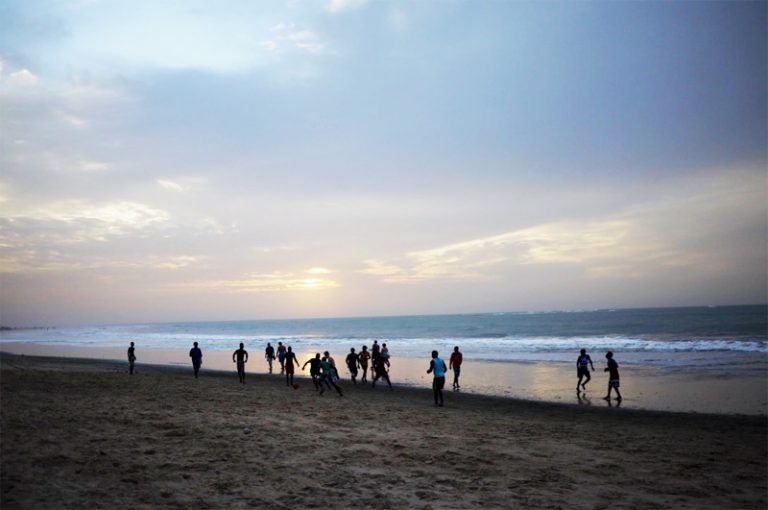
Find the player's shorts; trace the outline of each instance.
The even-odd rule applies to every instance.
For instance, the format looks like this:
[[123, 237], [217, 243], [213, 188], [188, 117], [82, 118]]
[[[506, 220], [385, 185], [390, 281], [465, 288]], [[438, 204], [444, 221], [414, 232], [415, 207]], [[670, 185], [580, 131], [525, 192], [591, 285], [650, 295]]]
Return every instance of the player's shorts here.
[[618, 389], [620, 386], [620, 380], [618, 379], [613, 379], [609, 380], [609, 387], [616, 388]]
[[287, 364], [285, 367], [285, 373], [290, 375], [294, 374], [294, 366], [291, 364]]
[[589, 371], [588, 367], [584, 366], [580, 366], [577, 370], [577, 377], [589, 376]]
[[441, 390], [444, 388], [445, 382], [445, 377], [435, 377], [433, 381], [433, 387], [436, 389]]
[[460, 376], [461, 370], [461, 366], [453, 366], [452, 370], [453, 370], [455, 376]]

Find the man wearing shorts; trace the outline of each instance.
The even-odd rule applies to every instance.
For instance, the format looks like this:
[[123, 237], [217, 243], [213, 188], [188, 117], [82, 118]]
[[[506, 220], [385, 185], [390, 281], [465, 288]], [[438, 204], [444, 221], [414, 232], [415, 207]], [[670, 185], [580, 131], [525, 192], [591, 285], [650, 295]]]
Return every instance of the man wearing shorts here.
[[277, 353], [277, 357], [281, 367], [281, 374], [285, 373], [285, 368], [286, 348], [282, 342], [278, 342]]
[[238, 350], [234, 351], [233, 356], [233, 362], [236, 362], [239, 381], [241, 384], [245, 384], [245, 364], [248, 359], [248, 353], [244, 348], [244, 344], [240, 342]]
[[341, 389], [336, 383], [337, 377], [335, 368], [330, 361], [327, 355], [322, 358], [320, 365], [321, 375], [319, 380], [320, 390], [320, 395], [324, 394], [323, 382], [324, 384], [332, 386], [338, 392], [339, 396], [343, 396], [343, 393]]
[[[310, 366], [310, 374], [314, 385], [317, 392], [320, 388], [319, 382], [321, 357], [320, 353], [316, 353], [315, 357], [310, 359], [306, 361], [302, 367], [302, 372], [306, 367], [308, 363]], [[328, 386], [330, 390], [330, 385], [328, 385]]]
[[604, 400], [610, 400], [611, 390], [614, 388], [617, 396], [615, 400], [619, 401], [623, 400], [619, 391], [620, 379], [618, 369], [618, 363], [613, 358], [613, 354], [610, 350], [605, 356], [607, 360], [607, 367], [604, 371], [610, 372], [609, 373], [608, 393]]
[[[589, 372], [589, 366], [591, 366], [592, 371], [594, 371], [594, 367], [592, 363], [591, 357], [587, 354], [585, 349], [580, 349], [580, 355], [577, 359], [576, 363], [577, 367], [577, 375], [578, 379], [577, 384], [577, 394], [580, 389], [584, 390], [587, 383], [591, 380], [591, 376]], [[586, 377], [586, 379], [582, 384], [582, 378]]]
[[269, 373], [271, 374], [273, 370], [272, 365], [273, 365], [273, 361], [275, 358], [275, 351], [273, 346], [268, 342], [267, 346], [265, 350], [265, 359], [267, 360], [269, 368]]
[[292, 348], [289, 346], [285, 355], [284, 362], [284, 369], [286, 376], [286, 381], [288, 386], [292, 386], [294, 381], [293, 382], [294, 374], [294, 365], [298, 366], [299, 363], [296, 357], [295, 353], [293, 353]]
[[358, 356], [359, 360], [360, 367], [362, 372], [361, 381], [363, 383], [367, 382], [367, 377], [368, 363], [371, 357], [366, 345], [363, 345], [361, 351]]
[[463, 360], [463, 354], [459, 351], [459, 347], [455, 345], [454, 351], [451, 355], [449, 362], [449, 369], [452, 369], [454, 373], [453, 387], [454, 391], [460, 389], [459, 380], [460, 375], [461, 371], [461, 367]]
[[427, 374], [434, 373], [433, 385], [433, 389], [435, 405], [442, 407], [443, 405], [443, 390], [445, 382], [445, 374], [447, 371], [447, 367], [443, 360], [438, 357], [438, 351], [434, 350], [431, 354], [432, 358]]

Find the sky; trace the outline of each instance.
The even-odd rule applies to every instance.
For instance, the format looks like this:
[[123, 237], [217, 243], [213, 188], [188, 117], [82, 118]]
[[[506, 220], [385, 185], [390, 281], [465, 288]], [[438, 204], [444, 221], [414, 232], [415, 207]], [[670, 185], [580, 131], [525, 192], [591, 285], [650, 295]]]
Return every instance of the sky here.
[[3, 0], [0, 4], [0, 324], [14, 326], [395, 315], [765, 303], [768, 274], [766, 2], [647, 2], [377, 1], [351, 0], [283, 1]]

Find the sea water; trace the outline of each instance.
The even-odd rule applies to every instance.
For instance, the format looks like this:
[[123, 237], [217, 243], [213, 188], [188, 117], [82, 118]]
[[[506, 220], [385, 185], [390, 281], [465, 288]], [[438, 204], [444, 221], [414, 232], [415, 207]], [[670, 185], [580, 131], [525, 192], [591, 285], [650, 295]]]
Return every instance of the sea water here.
[[393, 357], [427, 358], [433, 349], [445, 354], [459, 346], [466, 360], [480, 360], [501, 362], [572, 362], [582, 347], [600, 358], [609, 349], [625, 362], [662, 368], [693, 369], [727, 368], [737, 370], [765, 370], [768, 359], [768, 305], [743, 306], [591, 310], [379, 317], [132, 324], [2, 331], [0, 343], [15, 342], [82, 347], [125, 347], [131, 340], [143, 349], [147, 348], [188, 350], [194, 340], [203, 350], [233, 351], [241, 341], [250, 351], [263, 350], [267, 342], [291, 345], [296, 352], [330, 351], [339, 354], [348, 352], [350, 347], [371, 346], [374, 340], [387, 346]]

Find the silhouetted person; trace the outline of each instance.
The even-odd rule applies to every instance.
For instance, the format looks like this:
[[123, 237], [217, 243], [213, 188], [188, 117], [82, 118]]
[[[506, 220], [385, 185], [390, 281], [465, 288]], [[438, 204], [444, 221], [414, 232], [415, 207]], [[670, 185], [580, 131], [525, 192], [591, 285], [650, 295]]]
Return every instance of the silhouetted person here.
[[463, 362], [463, 354], [459, 351], [459, 347], [455, 345], [454, 351], [451, 355], [449, 362], [449, 369], [452, 369], [454, 374], [453, 387], [454, 391], [460, 389], [459, 380], [460, 375], [461, 371], [461, 366]]
[[356, 384], [356, 379], [358, 372], [358, 368], [360, 365], [359, 358], [358, 354], [355, 353], [355, 349], [351, 347], [350, 352], [346, 358], [346, 363], [349, 371], [351, 375], [352, 384]]
[[277, 353], [277, 357], [281, 367], [281, 374], [285, 373], [285, 366], [286, 348], [282, 342], [278, 342]]
[[605, 355], [608, 367], [603, 370], [609, 372], [608, 392], [604, 400], [610, 401], [611, 390], [614, 388], [617, 396], [616, 400], [621, 402], [622, 398], [620, 392], [619, 393], [620, 379], [618, 369], [618, 363], [613, 358], [613, 353], [609, 350]]
[[445, 373], [447, 372], [447, 368], [443, 360], [438, 357], [438, 351], [434, 350], [431, 355], [432, 359], [430, 362], [430, 366], [427, 372], [428, 374], [434, 372], [433, 389], [435, 405], [443, 407], [443, 390], [445, 382]]
[[315, 357], [310, 359], [306, 361], [302, 367], [303, 371], [308, 363], [310, 366], [310, 374], [314, 385], [317, 392], [320, 388], [320, 385], [318, 381], [320, 374], [320, 367], [321, 357], [320, 353], [316, 353]]
[[362, 374], [361, 378], [361, 382], [367, 382], [367, 373], [369, 361], [371, 357], [366, 345], [363, 345], [361, 351], [358, 356]]
[[[580, 354], [576, 361], [577, 369], [577, 393], [580, 389], [585, 389], [586, 384], [591, 381], [591, 376], [589, 372], [589, 367], [590, 365], [593, 372], [595, 370], [590, 356], [586, 353], [586, 349], [581, 349]], [[586, 379], [582, 384], [582, 378], [586, 377]]]
[[286, 376], [286, 381], [288, 386], [293, 386], [294, 372], [295, 370], [294, 365], [298, 367], [299, 363], [295, 354], [289, 345], [284, 360], [284, 369]]
[[133, 375], [134, 371], [134, 366], [136, 358], [135, 353], [134, 342], [131, 342], [129, 347], [127, 351], [127, 355], [129, 364], [129, 374]]
[[240, 383], [245, 384], [245, 364], [248, 360], [248, 352], [244, 348], [244, 344], [240, 342], [238, 350], [234, 351], [233, 356], [233, 362], [237, 362], [237, 370]]
[[189, 355], [191, 357], [193, 366], [194, 374], [195, 378], [199, 378], [198, 377], [199, 370], [201, 366], [203, 356], [201, 351], [198, 346], [198, 342], [193, 342], [193, 348], [190, 350]]
[[374, 340], [372, 347], [371, 354], [372, 363], [371, 370], [371, 376], [375, 378], [375, 372], [376, 362], [380, 355], [380, 347], [377, 340]]
[[393, 390], [387, 369], [387, 366], [389, 362], [379, 355], [378, 357], [373, 360], [374, 380], [373, 378], [372, 387], [375, 388], [375, 385], [378, 379], [382, 378], [386, 381], [390, 389]]
[[269, 368], [269, 373], [271, 374], [273, 370], [272, 367], [273, 361], [275, 358], [275, 351], [273, 346], [268, 342], [267, 346], [265, 350], [265, 359], [267, 360]]

